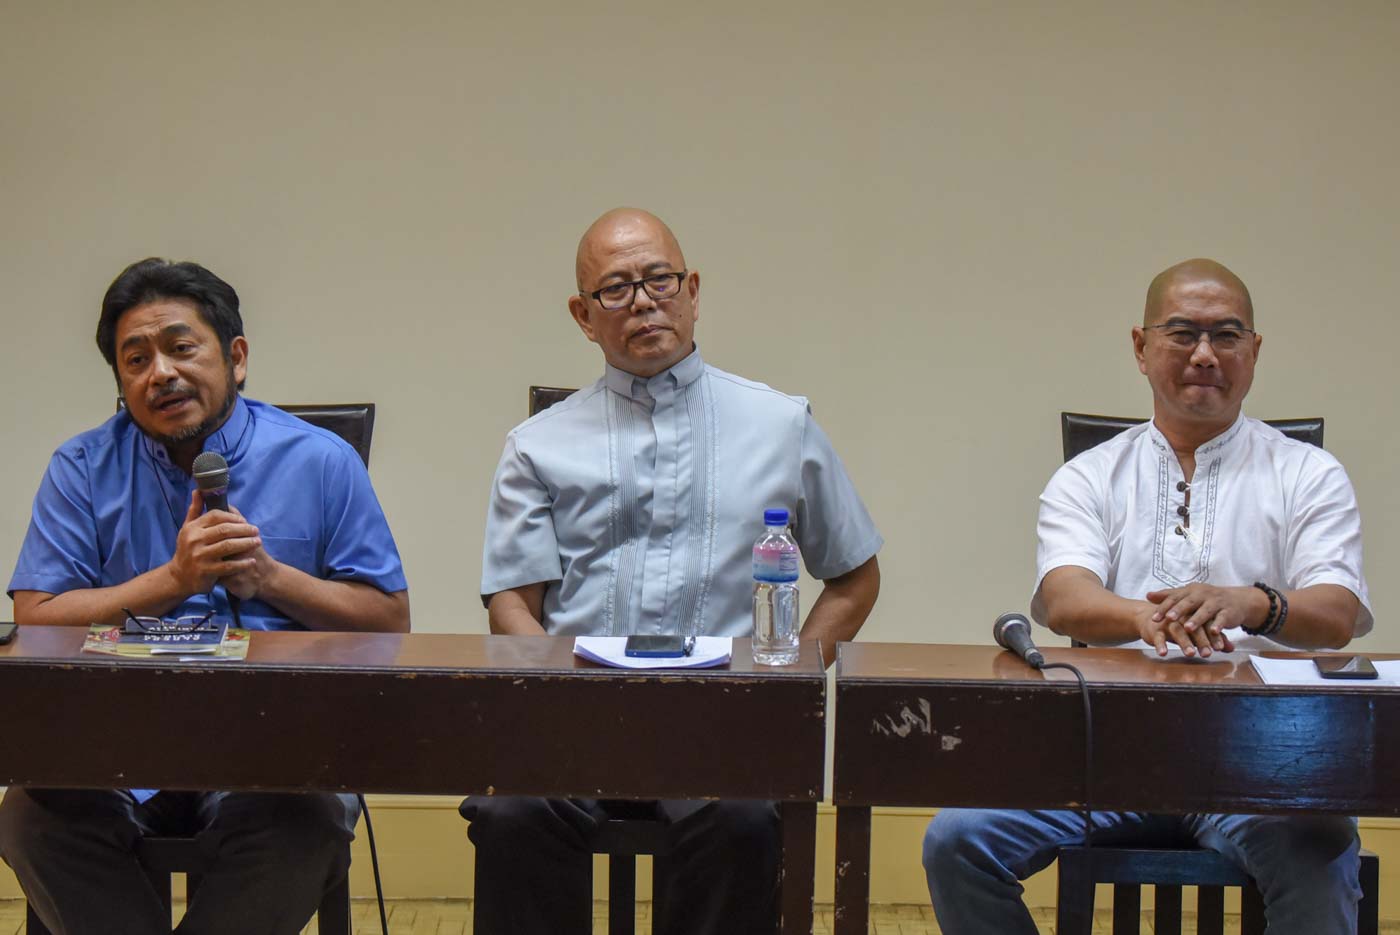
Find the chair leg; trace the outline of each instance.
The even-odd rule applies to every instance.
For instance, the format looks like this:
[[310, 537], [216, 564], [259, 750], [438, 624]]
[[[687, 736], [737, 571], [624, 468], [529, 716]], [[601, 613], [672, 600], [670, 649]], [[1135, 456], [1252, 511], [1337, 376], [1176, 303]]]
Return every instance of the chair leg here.
[[31, 906], [26, 905], [26, 916], [25, 935], [51, 935], [51, 933], [40, 919]]
[[1140, 935], [1141, 904], [1140, 887], [1134, 884], [1116, 884], [1114, 888], [1113, 905], [1112, 909], [1113, 917], [1112, 929], [1113, 935]]
[[328, 889], [323, 896], [317, 911], [317, 929], [320, 935], [351, 935], [352, 931], [350, 917], [351, 910], [349, 877], [347, 873]]
[[1363, 852], [1361, 856], [1359, 880], [1362, 892], [1357, 912], [1358, 935], [1378, 935], [1379, 862], [1375, 853]]
[[[187, 906], [192, 903], [202, 883], [202, 874], [191, 872], [186, 872], [185, 898]], [[164, 875], [165, 881], [163, 891], [158, 888], [158, 895], [162, 895], [162, 900], [169, 910], [171, 903], [171, 886], [168, 875]], [[148, 872], [148, 876], [152, 879], [153, 885], [157, 885], [155, 874]]]
[[614, 854], [609, 857], [609, 876], [608, 931], [609, 935], [635, 935], [635, 883], [636, 861], [635, 856]]
[[1154, 890], [1154, 906], [1153, 929], [1154, 935], [1181, 935], [1182, 927], [1182, 891], [1180, 886], [1172, 885], [1155, 885]]
[[[143, 864], [142, 869], [165, 910], [165, 915], [173, 929], [174, 925], [173, 916], [171, 874], [167, 871], [158, 870], [147, 867]], [[186, 895], [187, 907], [199, 885], [199, 876], [194, 874], [186, 874]]]
[[1265, 928], [1264, 906], [1262, 896], [1255, 885], [1251, 884], [1241, 888], [1241, 935], [1263, 935]]
[[1093, 922], [1094, 886], [1087, 854], [1062, 852], [1058, 862], [1058, 886], [1056, 935], [1091, 935]]
[[1198, 890], [1197, 911], [1197, 935], [1224, 935], [1224, 889], [1220, 886], [1199, 886]]
[[668, 861], [664, 855], [654, 855], [652, 861], [652, 901], [651, 908], [652, 932], [658, 931], [658, 919], [665, 918], [665, 886], [668, 870]]

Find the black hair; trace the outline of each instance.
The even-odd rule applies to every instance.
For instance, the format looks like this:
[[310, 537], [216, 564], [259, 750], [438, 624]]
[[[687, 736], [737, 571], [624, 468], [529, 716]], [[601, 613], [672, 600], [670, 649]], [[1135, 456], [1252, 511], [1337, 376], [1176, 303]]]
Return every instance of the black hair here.
[[231, 343], [245, 333], [239, 309], [239, 298], [232, 286], [207, 269], [194, 262], [173, 262], [155, 256], [131, 264], [119, 274], [109, 287], [103, 299], [95, 340], [100, 351], [120, 383], [116, 360], [116, 333], [118, 321], [123, 314], [140, 305], [159, 300], [181, 299], [192, 302], [198, 309], [202, 318], [216, 333], [225, 360], [231, 360]]

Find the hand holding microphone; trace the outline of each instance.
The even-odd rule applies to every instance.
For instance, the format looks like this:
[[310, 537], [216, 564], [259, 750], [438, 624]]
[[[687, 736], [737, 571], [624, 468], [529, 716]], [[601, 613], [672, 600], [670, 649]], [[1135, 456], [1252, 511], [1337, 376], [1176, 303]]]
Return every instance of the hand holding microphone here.
[[228, 469], [225, 460], [215, 452], [204, 452], [195, 459], [193, 470], [198, 487], [177, 537], [175, 554], [170, 563], [172, 572], [187, 595], [208, 592], [220, 579], [249, 572], [255, 568], [261, 541], [258, 530], [238, 515], [229, 516], [227, 500]]

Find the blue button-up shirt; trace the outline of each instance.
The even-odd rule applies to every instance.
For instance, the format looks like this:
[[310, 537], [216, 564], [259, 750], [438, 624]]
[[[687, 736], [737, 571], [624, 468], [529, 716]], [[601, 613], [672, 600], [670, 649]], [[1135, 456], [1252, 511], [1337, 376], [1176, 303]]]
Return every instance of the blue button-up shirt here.
[[542, 622], [548, 633], [599, 635], [678, 632], [741, 637], [751, 632], [752, 544], [762, 532], [765, 508], [788, 508], [806, 567], [815, 578], [828, 579], [855, 569], [877, 553], [883, 541], [829, 441], [813, 419], [807, 402], [705, 365], [697, 350], [667, 371], [646, 380], [608, 366], [602, 379], [516, 427], [509, 435], [496, 475], [486, 524], [482, 595], [547, 581]]
[[[223, 426], [206, 440], [204, 450], [220, 453], [229, 464], [229, 502], [259, 529], [265, 550], [276, 560], [319, 578], [362, 581], [389, 593], [407, 588], [397, 549], [363, 463], [354, 449], [339, 437], [269, 405], [240, 397]], [[53, 455], [33, 505], [32, 517], [8, 591], [28, 590], [59, 594], [75, 589], [115, 586], [169, 562], [195, 485], [192, 477], [171, 461], [164, 446], [145, 435], [123, 409], [101, 426], [65, 442]], [[263, 601], [244, 601], [240, 619], [248, 629], [301, 629], [300, 625]], [[227, 612], [227, 597], [220, 585], [212, 593], [193, 595], [166, 616]]]

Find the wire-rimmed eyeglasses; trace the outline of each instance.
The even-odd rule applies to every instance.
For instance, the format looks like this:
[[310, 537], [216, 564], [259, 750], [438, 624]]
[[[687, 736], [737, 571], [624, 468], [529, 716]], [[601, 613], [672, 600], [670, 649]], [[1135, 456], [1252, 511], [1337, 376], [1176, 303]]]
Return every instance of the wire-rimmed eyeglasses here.
[[631, 306], [634, 300], [636, 287], [641, 286], [652, 299], [658, 301], [670, 298], [679, 294], [682, 282], [689, 271], [682, 270], [678, 272], [669, 272], [646, 277], [638, 280], [610, 284], [592, 292], [579, 294], [597, 300], [602, 308], [609, 311], [625, 309]]
[[129, 608], [121, 608], [128, 617], [124, 623], [124, 632], [128, 634], [158, 634], [216, 632], [219, 627], [211, 621], [214, 613], [212, 609], [203, 615], [187, 615], [172, 619], [152, 616], [137, 616]]
[[1204, 335], [1215, 351], [1228, 354], [1244, 349], [1255, 332], [1240, 325], [1226, 324], [1204, 328], [1188, 322], [1173, 321], [1162, 324], [1145, 326], [1144, 330], [1159, 330], [1166, 344], [1177, 350], [1195, 350]]

